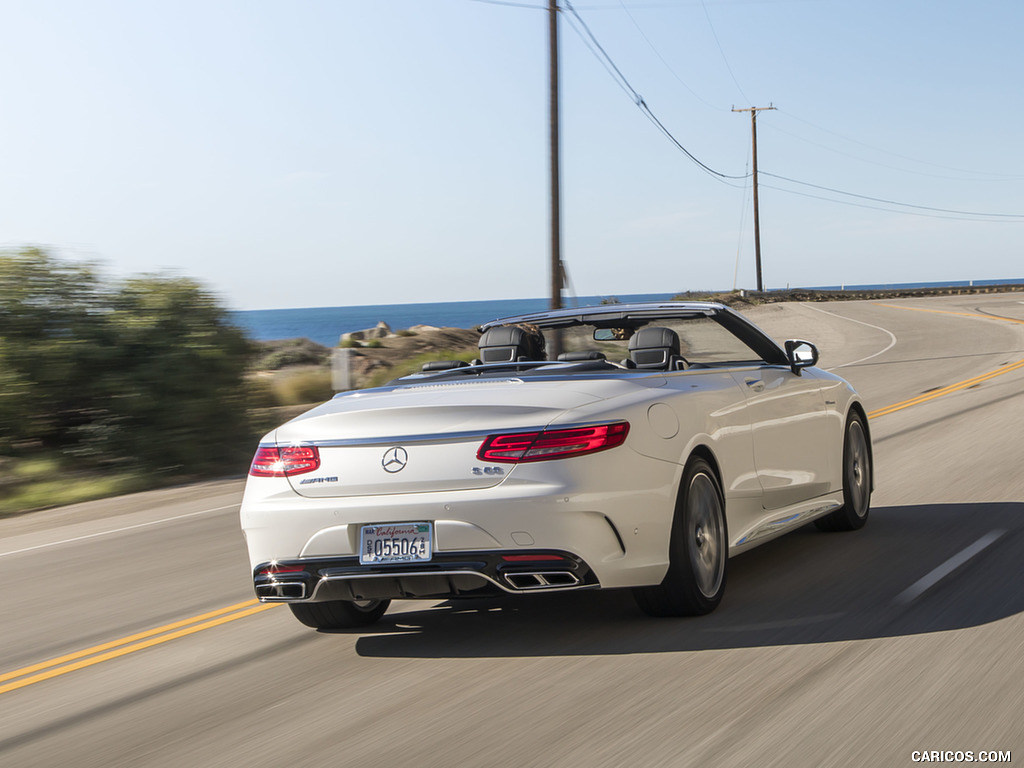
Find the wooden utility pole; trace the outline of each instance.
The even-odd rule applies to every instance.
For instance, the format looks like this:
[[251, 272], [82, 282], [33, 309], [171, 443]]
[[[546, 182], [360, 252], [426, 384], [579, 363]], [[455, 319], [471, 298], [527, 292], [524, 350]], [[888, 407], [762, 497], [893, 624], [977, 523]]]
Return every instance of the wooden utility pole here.
[[[559, 92], [558, 21], [559, 8], [557, 0], [549, 0], [549, 47], [550, 97], [549, 105], [550, 123], [550, 181], [551, 205], [550, 283], [550, 309], [559, 309], [562, 305], [561, 295], [563, 283], [563, 274], [560, 250], [560, 181], [559, 138]], [[556, 331], [549, 340], [549, 356], [555, 358], [561, 351], [561, 335]]]
[[754, 230], [757, 292], [764, 291], [763, 285], [760, 243], [759, 220], [758, 184], [757, 145], [756, 122], [757, 111], [774, 110], [774, 105], [766, 108], [758, 108], [754, 107], [743, 109], [732, 108], [732, 112], [751, 112], [752, 138], [752, 174], [753, 204], [754, 210], [753, 214]]

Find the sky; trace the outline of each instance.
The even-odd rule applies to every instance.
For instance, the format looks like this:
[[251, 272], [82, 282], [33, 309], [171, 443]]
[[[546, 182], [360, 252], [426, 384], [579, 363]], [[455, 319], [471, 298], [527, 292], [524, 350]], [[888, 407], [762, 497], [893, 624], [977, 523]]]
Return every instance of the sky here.
[[[92, 261], [113, 278], [163, 272], [195, 278], [235, 310], [544, 297], [549, 291], [548, 13], [545, 0], [90, 0], [0, 0], [0, 249], [42, 246], [61, 258]], [[731, 110], [775, 106], [757, 116], [761, 256], [765, 288], [922, 281], [1024, 278], [1024, 153], [1021, 149], [1024, 3], [1014, 0], [576, 0], [559, 0], [562, 246], [571, 292], [581, 296], [755, 288], [750, 113]]]

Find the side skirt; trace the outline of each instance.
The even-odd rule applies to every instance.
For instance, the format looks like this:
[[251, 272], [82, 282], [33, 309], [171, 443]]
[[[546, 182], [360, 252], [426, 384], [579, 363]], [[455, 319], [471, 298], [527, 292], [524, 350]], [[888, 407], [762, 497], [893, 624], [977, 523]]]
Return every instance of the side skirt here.
[[739, 538], [730, 544], [730, 557], [784, 534], [817, 518], [825, 515], [843, 506], [842, 492], [819, 497], [782, 510], [777, 510], [769, 519], [760, 521], [754, 527], [739, 533]]

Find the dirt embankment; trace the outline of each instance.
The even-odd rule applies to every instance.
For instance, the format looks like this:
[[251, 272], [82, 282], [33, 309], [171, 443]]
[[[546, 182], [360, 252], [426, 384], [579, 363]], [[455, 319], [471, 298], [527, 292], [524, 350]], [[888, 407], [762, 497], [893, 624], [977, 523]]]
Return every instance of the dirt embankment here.
[[[357, 388], [378, 384], [421, 368], [425, 361], [439, 359], [469, 359], [475, 356], [479, 334], [475, 329], [443, 328], [418, 326], [365, 340], [348, 342], [347, 350], [352, 387]], [[330, 370], [332, 349], [304, 338], [260, 342], [261, 354], [256, 366], [262, 375], [280, 378], [295, 375], [297, 371]]]

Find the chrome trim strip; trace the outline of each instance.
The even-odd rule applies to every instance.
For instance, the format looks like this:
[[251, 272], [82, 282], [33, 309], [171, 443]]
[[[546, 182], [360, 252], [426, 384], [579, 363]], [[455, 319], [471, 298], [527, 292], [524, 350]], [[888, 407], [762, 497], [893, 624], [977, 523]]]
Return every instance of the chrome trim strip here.
[[[443, 576], [475, 576], [494, 585], [503, 591], [510, 594], [520, 594], [524, 592], [539, 589], [540, 587], [521, 589], [512, 588], [478, 571], [465, 569], [439, 571], [416, 571], [364, 574], [349, 574], [333, 576], [321, 576], [308, 600], [315, 601], [321, 585], [330, 581], [356, 581], [365, 579], [380, 578], [397, 579], [422, 576], [430, 577]], [[593, 587], [597, 588], [598, 584], [590, 585], [582, 584], [577, 578], [577, 583], [573, 585], [553, 587], [546, 587], [545, 591], [561, 591]]]
[[429, 435], [410, 435], [386, 436], [375, 438], [355, 438], [333, 439], [292, 442], [261, 442], [259, 447], [280, 447], [303, 446], [328, 447], [370, 447], [406, 445], [421, 443], [448, 443], [480, 439], [495, 434], [518, 434], [548, 430], [567, 430], [609, 424], [625, 423], [625, 419], [614, 419], [564, 424], [550, 424], [543, 426], [503, 429], [499, 427], [486, 430], [476, 430]]

